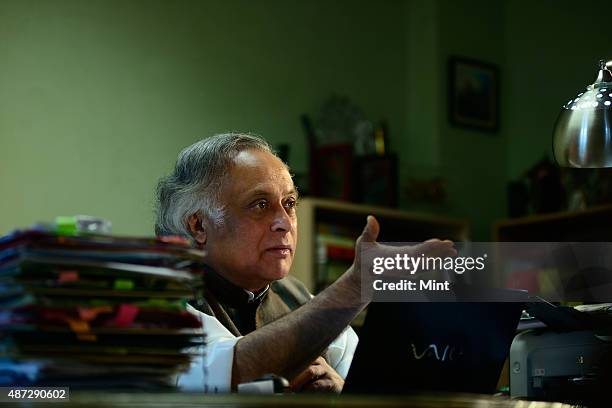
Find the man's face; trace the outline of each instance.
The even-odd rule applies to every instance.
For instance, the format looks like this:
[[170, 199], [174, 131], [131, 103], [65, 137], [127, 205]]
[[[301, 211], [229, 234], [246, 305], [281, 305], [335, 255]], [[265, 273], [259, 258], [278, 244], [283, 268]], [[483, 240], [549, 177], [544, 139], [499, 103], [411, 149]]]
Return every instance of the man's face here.
[[226, 176], [220, 192], [220, 204], [224, 206], [225, 214], [225, 223], [220, 226], [214, 226], [209, 222], [206, 228], [206, 243], [205, 248], [208, 252], [207, 258], [209, 265], [226, 278], [239, 286], [252, 291], [261, 289], [271, 282], [287, 276], [292, 263], [297, 241], [297, 220], [295, 209], [297, 194], [291, 177], [284, 164], [272, 154], [257, 150], [246, 150], [239, 153], [234, 160], [234, 164]]

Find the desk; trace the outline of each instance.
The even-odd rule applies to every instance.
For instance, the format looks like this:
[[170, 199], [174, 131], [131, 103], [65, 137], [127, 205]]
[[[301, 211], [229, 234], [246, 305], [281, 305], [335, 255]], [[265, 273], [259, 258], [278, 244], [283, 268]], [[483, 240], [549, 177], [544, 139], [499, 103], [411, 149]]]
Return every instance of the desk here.
[[259, 396], [246, 396], [233, 394], [221, 395], [209, 395], [186, 393], [138, 393], [116, 392], [76, 392], [71, 392], [69, 403], [47, 402], [3, 404], [3, 407], [28, 405], [37, 408], [57, 408], [61, 407], [82, 408], [113, 407], [218, 407], [223, 408], [236, 407], [259, 408], [257, 407], [290, 408], [330, 407], [337, 408], [366, 408], [375, 407], [394, 408], [398, 407], [415, 408], [569, 408], [572, 406], [558, 403], [518, 401], [509, 399], [505, 397], [496, 397], [485, 395], [454, 394], [448, 395], [433, 395], [427, 394], [402, 397], [380, 396], [365, 396], [293, 395]]

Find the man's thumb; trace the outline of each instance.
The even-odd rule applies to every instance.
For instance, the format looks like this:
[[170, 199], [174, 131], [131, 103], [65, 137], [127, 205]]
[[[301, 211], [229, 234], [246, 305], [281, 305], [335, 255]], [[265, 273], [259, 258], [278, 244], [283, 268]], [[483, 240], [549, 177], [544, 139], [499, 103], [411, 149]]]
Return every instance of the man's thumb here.
[[360, 237], [361, 242], [375, 242], [378, 237], [380, 228], [379, 224], [375, 217], [370, 214], [367, 218], [367, 222], [362, 233]]

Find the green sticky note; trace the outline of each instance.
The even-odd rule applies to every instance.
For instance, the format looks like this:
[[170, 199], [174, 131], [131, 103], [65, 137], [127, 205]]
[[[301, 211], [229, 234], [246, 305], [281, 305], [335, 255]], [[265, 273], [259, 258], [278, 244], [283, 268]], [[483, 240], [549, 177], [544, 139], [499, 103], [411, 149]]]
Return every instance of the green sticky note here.
[[130, 290], [134, 288], [134, 283], [132, 280], [126, 279], [116, 279], [114, 283], [114, 289], [123, 290]]
[[60, 235], [77, 235], [77, 222], [76, 217], [68, 216], [59, 216], [55, 218], [56, 233]]

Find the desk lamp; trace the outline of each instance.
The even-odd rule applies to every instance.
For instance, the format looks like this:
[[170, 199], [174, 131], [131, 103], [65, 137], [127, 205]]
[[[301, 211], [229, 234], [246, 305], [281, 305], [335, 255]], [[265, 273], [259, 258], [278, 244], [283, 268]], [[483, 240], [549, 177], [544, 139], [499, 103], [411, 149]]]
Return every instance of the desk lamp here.
[[596, 81], [564, 105], [557, 119], [553, 133], [553, 147], [555, 159], [560, 166], [579, 168], [601, 168], [612, 167], [612, 60], [606, 62], [602, 59], [599, 63], [599, 73]]

